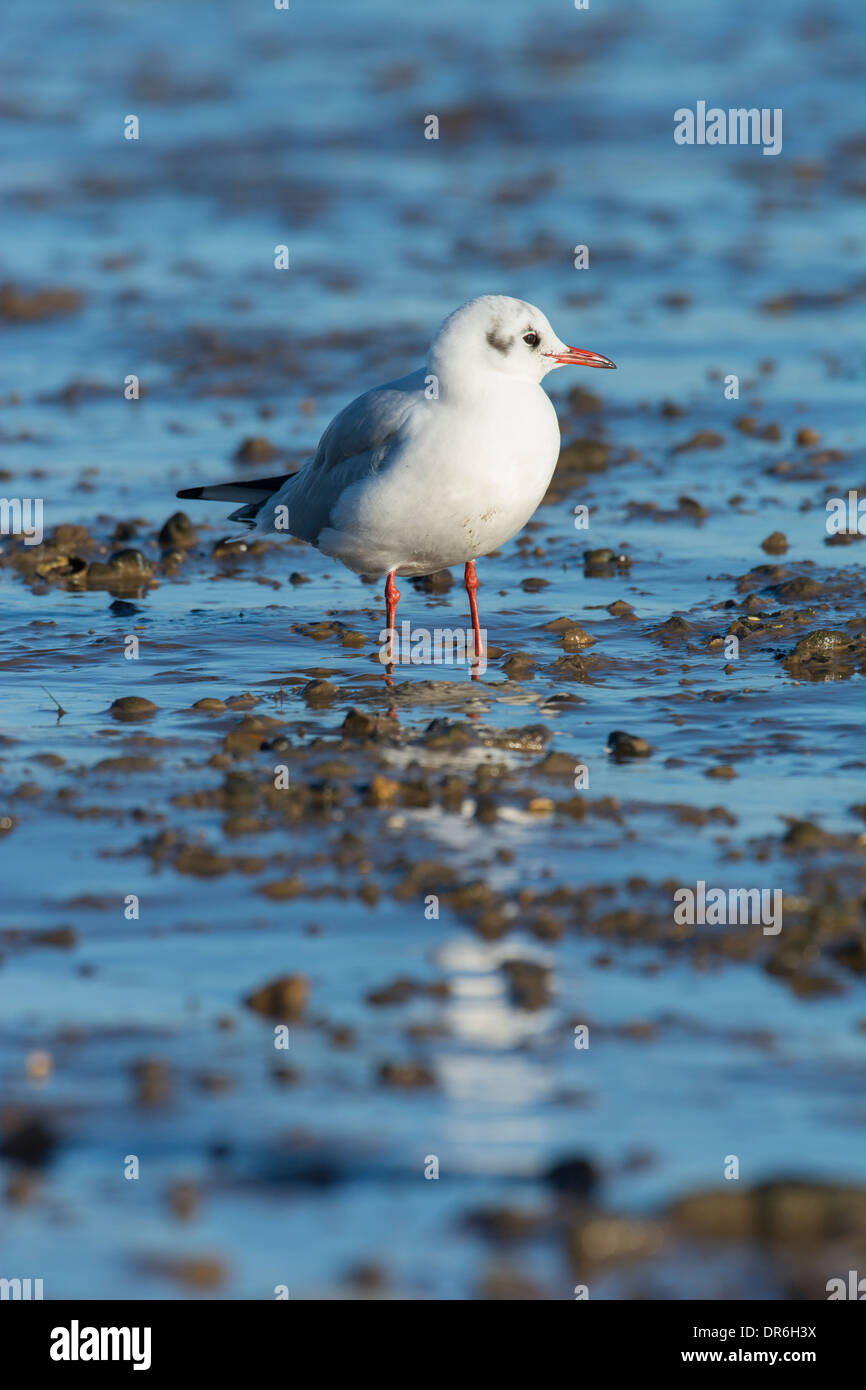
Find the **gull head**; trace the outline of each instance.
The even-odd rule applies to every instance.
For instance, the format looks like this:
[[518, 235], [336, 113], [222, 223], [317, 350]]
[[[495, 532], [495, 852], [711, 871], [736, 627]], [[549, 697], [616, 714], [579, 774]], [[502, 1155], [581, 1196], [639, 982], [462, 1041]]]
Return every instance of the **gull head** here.
[[579, 365], [600, 368], [615, 368], [613, 362], [597, 353], [567, 345], [555, 333], [543, 312], [528, 302], [506, 296], [488, 295], [470, 301], [452, 313], [441, 326], [431, 347], [430, 364], [437, 376], [450, 380], [490, 371], [539, 383], [552, 370], [560, 366]]

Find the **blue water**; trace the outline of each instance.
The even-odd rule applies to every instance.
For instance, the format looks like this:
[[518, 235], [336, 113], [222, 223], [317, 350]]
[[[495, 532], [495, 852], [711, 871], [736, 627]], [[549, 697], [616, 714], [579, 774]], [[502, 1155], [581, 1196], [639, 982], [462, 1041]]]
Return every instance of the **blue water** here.
[[[538, 302], [563, 338], [611, 356], [620, 370], [552, 384], [566, 437], [604, 438], [612, 465], [537, 514], [539, 557], [511, 545], [479, 566], [483, 622], [496, 649], [536, 656], [535, 679], [507, 684], [498, 657], [476, 684], [461, 670], [402, 669], [400, 682], [452, 681], [447, 690], [396, 699], [401, 729], [417, 734], [442, 713], [496, 729], [545, 722], [559, 749], [590, 767], [589, 802], [617, 798], [622, 819], [532, 816], [519, 801], [492, 825], [458, 811], [350, 807], [318, 822], [232, 834], [220, 809], [180, 799], [222, 785], [225, 770], [209, 762], [241, 711], [214, 722], [186, 713], [197, 698], [254, 693], [258, 712], [286, 719], [306, 777], [320, 756], [356, 757], [358, 786], [371, 774], [360, 752], [319, 753], [354, 703], [385, 713], [394, 699], [374, 658], [382, 595], [309, 548], [276, 546], [229, 569], [209, 558], [210, 544], [231, 531], [219, 503], [198, 507], [202, 543], [124, 618], [110, 613], [111, 593], [30, 587], [2, 568], [0, 811], [16, 824], [0, 841], [0, 929], [75, 928], [73, 950], [0, 945], [0, 1063], [4, 1103], [42, 1110], [62, 1140], [32, 1200], [3, 1207], [0, 1275], [43, 1277], [46, 1296], [270, 1298], [279, 1283], [300, 1298], [353, 1296], [346, 1272], [374, 1261], [397, 1297], [475, 1298], [495, 1257], [463, 1221], [479, 1205], [546, 1206], [545, 1168], [562, 1156], [587, 1155], [601, 1167], [603, 1205], [652, 1215], [678, 1194], [720, 1183], [725, 1154], [739, 1154], [744, 1184], [785, 1173], [863, 1182], [863, 976], [832, 971], [842, 992], [803, 1000], [756, 960], [692, 959], [646, 940], [628, 946], [577, 930], [541, 943], [519, 925], [499, 942], [480, 939], [459, 914], [393, 898], [399, 859], [443, 859], [517, 900], [520, 889], [603, 885], [652, 914], [669, 912], [669, 882], [777, 886], [796, 901], [811, 866], [855, 882], [860, 860], [851, 839], [809, 862], [781, 851], [788, 816], [852, 838], [863, 784], [863, 679], [795, 683], [768, 643], [746, 649], [734, 675], [701, 642], [730, 623], [740, 575], [771, 562], [842, 585], [809, 627], [843, 627], [863, 593], [861, 547], [826, 548], [825, 500], [864, 485], [864, 10], [852, 1], [822, 11], [788, 0], [761, 5], [499, 3], [268, 5], [44, 0], [8, 16], [2, 57], [2, 283], [82, 290], [82, 310], [34, 323], [1, 322], [0, 492], [45, 498], [45, 527], [80, 521], [111, 550], [115, 521], [141, 519], [135, 544], [151, 556], [178, 487], [232, 477], [242, 439], [266, 434], [289, 462], [306, 456], [336, 409], [361, 390], [418, 364], [441, 317], [469, 296], [500, 291]], [[256, 891], [277, 869], [204, 878], [152, 866], [140, 842], [167, 830], [224, 853], [278, 857], [311, 888], [345, 885], [348, 895], [269, 900]], [[696, 103], [784, 109], [783, 151], [674, 145], [673, 111]], [[271, 1025], [242, 1007], [243, 996], [272, 977], [298, 971], [311, 979], [310, 1019], [291, 1028], [295, 1086], [274, 1085]], [[544, 625], [562, 614], [587, 627], [605, 664], [591, 684], [562, 684], [549, 668], [563, 652]], [[553, 966], [553, 1000], [539, 1013], [514, 1007], [500, 967], [512, 955]], [[466, 623], [462, 588], [431, 597], [404, 583], [401, 613], [415, 624]], [[574, 1279], [555, 1238], [519, 1256], [548, 1298], [570, 1298]], [[346, 830], [367, 837], [379, 904], [366, 906], [333, 856]], [[151, 1110], [134, 1105], [129, 1066], [139, 1057], [163, 1058], [172, 1069], [171, 1102]], [[450, 998], [373, 1009], [364, 996], [398, 975], [449, 982]], [[203, 1291], [158, 1271], [153, 1261], [204, 1254], [222, 1261], [224, 1279]], [[689, 1254], [656, 1272], [667, 1298], [722, 1286]], [[419, 1056], [438, 1084], [406, 1093], [380, 1086], [380, 1062]], [[298, 628], [330, 615], [370, 638], [362, 650], [314, 640]], [[124, 694], [147, 695], [160, 709], [147, 725], [115, 724], [107, 707]], [[604, 750], [614, 728], [645, 736], [653, 758], [616, 764]], [[304, 1185], [290, 1168], [308, 1148], [338, 1167], [332, 1187]], [[628, 550], [627, 574], [585, 577], [586, 546]], [[197, 1218], [174, 1220], [165, 1191], [187, 1177], [202, 1187]], [[665, 648], [649, 634], [675, 612], [696, 626], [691, 648]], [[706, 520], [654, 520], [629, 504], [672, 510], [685, 493], [709, 509]], [[339, 689], [333, 706], [308, 711], [299, 689], [324, 673]], [[604, 399], [601, 414], [571, 414], [566, 395], [575, 380]], [[776, 1276], [762, 1268], [743, 1276], [741, 1297], [774, 1297]], [[129, 753], [153, 757], [154, 770], [124, 774], [96, 764]], [[675, 807], [725, 808], [732, 822], [684, 823]], [[836, 454], [810, 475], [802, 425]], [[593, 1296], [624, 1297], [630, 1276], [601, 1270]], [[698, 429], [721, 432], [721, 448], [675, 452]], [[779, 442], [740, 433], [736, 419], [780, 424]], [[493, 753], [523, 780], [538, 754]], [[50, 1052], [51, 1078], [28, 1079], [26, 1057]], [[571, 1045], [575, 1020], [597, 1029], [586, 1054]], [[429, 755], [431, 774], [465, 770], [457, 756]], [[759, 542], [781, 529], [788, 555], [767, 557]], [[634, 1021], [656, 1025], [650, 1042], [617, 1031]], [[354, 1027], [354, 1046], [335, 1049], [329, 1028]], [[216, 1071], [234, 1088], [207, 1092], [196, 1078]], [[606, 613], [620, 597], [635, 607], [634, 624]], [[590, 532], [574, 530], [574, 503], [590, 505]], [[735, 763], [736, 780], [705, 777], [716, 762]], [[141, 377], [142, 400], [123, 400], [127, 374]], [[125, 895], [140, 895], [140, 920], [123, 919]], [[139, 661], [122, 658], [130, 630], [142, 640]], [[768, 471], [787, 459], [805, 471], [800, 480]], [[140, 140], [121, 138], [126, 115], [139, 115]], [[274, 247], [290, 247], [290, 270], [273, 270]], [[575, 245], [590, 246], [590, 269], [573, 269]], [[268, 779], [272, 755], [239, 765]], [[139, 1181], [122, 1178], [127, 1154], [140, 1157]], [[414, 1022], [436, 1026], [427, 1040], [406, 1038]], [[441, 1160], [438, 1183], [422, 1176], [429, 1154]], [[740, 377], [740, 399], [724, 399], [727, 374]], [[427, 115], [439, 116], [440, 139], [423, 139]], [[546, 704], [567, 689], [580, 703]]]

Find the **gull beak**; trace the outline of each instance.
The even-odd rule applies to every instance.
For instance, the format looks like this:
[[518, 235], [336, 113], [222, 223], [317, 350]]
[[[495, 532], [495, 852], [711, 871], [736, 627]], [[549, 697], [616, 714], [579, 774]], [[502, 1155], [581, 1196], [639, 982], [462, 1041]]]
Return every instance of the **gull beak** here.
[[565, 345], [562, 351], [547, 353], [543, 355], [553, 357], [555, 365], [578, 365], [596, 368], [616, 369], [616, 364], [607, 358], [595, 352]]

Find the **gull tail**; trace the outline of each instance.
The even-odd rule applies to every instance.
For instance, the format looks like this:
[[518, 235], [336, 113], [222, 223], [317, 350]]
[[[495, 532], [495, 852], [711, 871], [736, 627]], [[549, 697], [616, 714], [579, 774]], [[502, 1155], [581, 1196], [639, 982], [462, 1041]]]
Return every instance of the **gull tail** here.
[[230, 514], [228, 519], [252, 525], [260, 508], [273, 494], [279, 491], [292, 474], [287, 474], [252, 480], [239, 480], [228, 483], [201, 486], [178, 490], [176, 497], [186, 500], [204, 500], [241, 501], [243, 505]]

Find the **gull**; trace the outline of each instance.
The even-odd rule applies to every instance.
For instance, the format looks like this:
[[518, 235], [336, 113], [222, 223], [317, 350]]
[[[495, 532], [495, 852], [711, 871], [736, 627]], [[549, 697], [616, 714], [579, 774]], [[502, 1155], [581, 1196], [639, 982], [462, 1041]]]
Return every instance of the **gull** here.
[[392, 653], [399, 592], [395, 576], [420, 576], [463, 564], [477, 657], [483, 653], [477, 599], [476, 560], [502, 546], [523, 528], [545, 496], [559, 456], [560, 436], [556, 411], [541, 383], [551, 370], [569, 365], [614, 369], [615, 364], [601, 354], [567, 345], [558, 338], [542, 311], [526, 301], [502, 295], [484, 295], [467, 302], [448, 316], [434, 337], [425, 367], [362, 394], [340, 411], [326, 428], [313, 455], [293, 474], [183, 489], [178, 498], [243, 502], [228, 518], [252, 526], [257, 533], [286, 532], [309, 543], [357, 573], [372, 577], [386, 575], [385, 596], [389, 639]]

